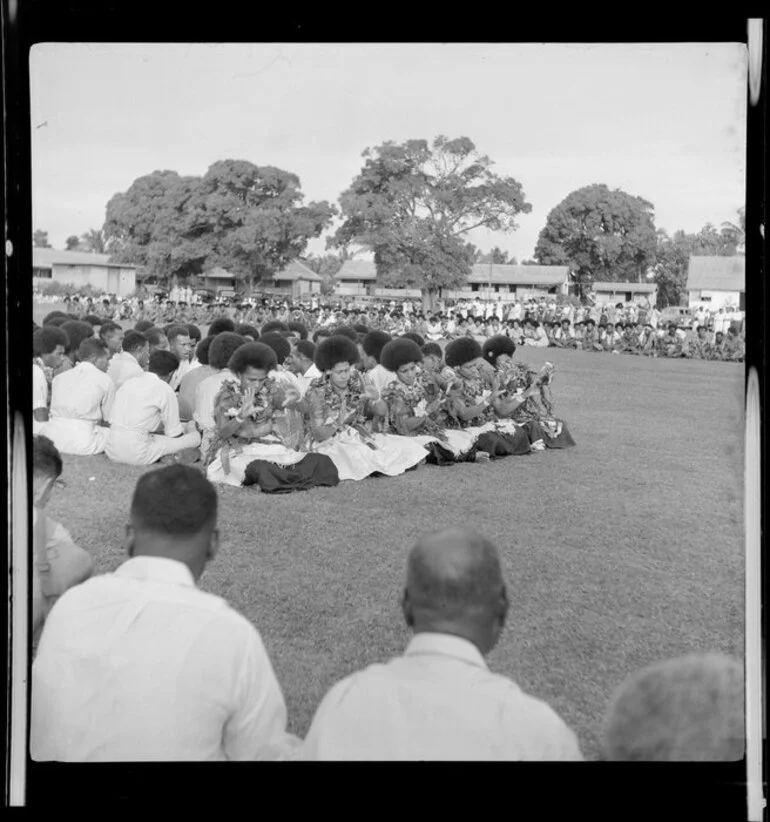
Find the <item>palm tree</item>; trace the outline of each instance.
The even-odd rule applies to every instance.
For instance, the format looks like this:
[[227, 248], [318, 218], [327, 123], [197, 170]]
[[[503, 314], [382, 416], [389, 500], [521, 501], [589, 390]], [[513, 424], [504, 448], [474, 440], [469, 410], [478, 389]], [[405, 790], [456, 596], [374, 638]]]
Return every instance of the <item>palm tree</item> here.
[[745, 207], [738, 209], [738, 226], [728, 221], [723, 222], [721, 226], [721, 232], [723, 237], [730, 242], [734, 244], [738, 253], [745, 253], [745, 234], [746, 230], [745, 217]]
[[102, 254], [106, 253], [106, 244], [103, 233], [101, 229], [91, 229], [84, 233], [81, 238], [85, 247], [89, 252], [97, 254]]

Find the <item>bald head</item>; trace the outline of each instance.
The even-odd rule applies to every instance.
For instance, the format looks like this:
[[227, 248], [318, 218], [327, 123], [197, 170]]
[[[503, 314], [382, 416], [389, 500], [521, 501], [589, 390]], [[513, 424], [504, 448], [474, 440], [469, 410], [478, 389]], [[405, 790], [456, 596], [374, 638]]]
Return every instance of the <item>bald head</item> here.
[[409, 556], [404, 606], [407, 623], [417, 631], [434, 631], [456, 634], [471, 640], [485, 653], [494, 645], [505, 618], [507, 602], [500, 558], [497, 548], [485, 537], [472, 529], [459, 527], [446, 529], [424, 537], [415, 545]]

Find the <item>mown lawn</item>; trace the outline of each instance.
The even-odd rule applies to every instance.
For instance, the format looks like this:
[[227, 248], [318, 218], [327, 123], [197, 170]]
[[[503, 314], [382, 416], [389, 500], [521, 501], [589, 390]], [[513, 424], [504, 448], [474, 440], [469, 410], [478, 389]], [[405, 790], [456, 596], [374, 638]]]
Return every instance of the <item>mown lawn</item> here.
[[[453, 523], [472, 524], [497, 542], [503, 554], [512, 603], [508, 627], [488, 664], [551, 704], [578, 733], [586, 757], [597, 757], [603, 712], [613, 688], [632, 670], [658, 659], [712, 648], [743, 657], [742, 366], [734, 364], [655, 360], [549, 349], [517, 353], [537, 367], [548, 358], [558, 365], [554, 391], [558, 413], [567, 420], [578, 447], [482, 464], [421, 468], [405, 475], [274, 497], [246, 489], [223, 488], [220, 494], [221, 550], [201, 581], [204, 589], [222, 596], [257, 625], [270, 653], [287, 700], [291, 731], [304, 735], [322, 694], [338, 679], [363, 666], [399, 653], [409, 639], [399, 609], [406, 555], [419, 533]], [[96, 558], [98, 574], [114, 570], [123, 560], [122, 538], [133, 485], [144, 469], [114, 466], [103, 457], [65, 459], [66, 488], [56, 492], [49, 509]]]

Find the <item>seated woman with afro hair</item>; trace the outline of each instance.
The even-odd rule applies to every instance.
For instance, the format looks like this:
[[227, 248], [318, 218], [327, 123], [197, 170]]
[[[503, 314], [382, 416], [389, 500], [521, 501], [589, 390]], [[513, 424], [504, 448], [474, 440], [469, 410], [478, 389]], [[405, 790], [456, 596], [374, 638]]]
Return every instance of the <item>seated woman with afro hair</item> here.
[[399, 475], [425, 461], [428, 451], [412, 437], [372, 432], [372, 418], [387, 415], [387, 404], [381, 400], [373, 387], [367, 387], [360, 372], [354, 367], [360, 358], [357, 343], [345, 335], [334, 335], [320, 341], [315, 353], [315, 364], [322, 376], [312, 381], [306, 393], [309, 416], [309, 433], [308, 446], [312, 451], [329, 456], [336, 466], [340, 480], [360, 480], [371, 475]]
[[447, 387], [445, 405], [448, 427], [462, 430], [482, 456], [498, 457], [530, 453], [530, 441], [525, 432], [512, 424], [502, 422], [495, 409], [500, 396], [500, 391], [495, 381], [484, 375], [484, 369], [480, 368], [479, 361], [482, 357], [482, 349], [478, 342], [470, 337], [461, 337], [450, 342], [445, 349], [446, 364], [455, 371], [456, 379]]
[[215, 398], [213, 415], [215, 423], [214, 435], [208, 443], [204, 455], [208, 479], [214, 483], [242, 486], [248, 465], [255, 460], [262, 460], [283, 466], [296, 464], [306, 455], [286, 445], [274, 428], [274, 416], [284, 405], [285, 393], [272, 376], [277, 364], [276, 354], [269, 346], [259, 342], [242, 344], [231, 356], [228, 367], [234, 378], [225, 380]]
[[512, 339], [504, 335], [497, 335], [488, 339], [483, 346], [483, 358], [496, 369], [494, 384], [499, 392], [493, 406], [499, 418], [513, 423], [518, 429], [526, 432], [533, 450], [538, 451], [547, 448], [561, 449], [573, 447], [575, 443], [565, 423], [553, 416], [553, 403], [550, 387], [553, 377], [553, 365], [547, 362], [539, 374], [525, 364], [512, 360], [517, 346]]
[[446, 428], [446, 417], [442, 409], [445, 402], [440, 385], [423, 366], [423, 352], [417, 343], [409, 338], [401, 337], [388, 342], [381, 351], [380, 360], [384, 368], [395, 374], [396, 379], [383, 390], [382, 396], [388, 407], [386, 430], [390, 433], [411, 437], [421, 443], [429, 453], [427, 463], [443, 465], [475, 458], [476, 452], [473, 447], [473, 440], [463, 432]]

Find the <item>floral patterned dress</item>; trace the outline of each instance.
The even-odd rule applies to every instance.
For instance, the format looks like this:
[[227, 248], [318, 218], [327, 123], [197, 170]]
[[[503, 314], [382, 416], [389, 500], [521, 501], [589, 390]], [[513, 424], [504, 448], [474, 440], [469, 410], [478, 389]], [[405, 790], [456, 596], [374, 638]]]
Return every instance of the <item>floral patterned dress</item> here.
[[[305, 396], [309, 409], [310, 430], [306, 442], [307, 450], [328, 455], [334, 462], [341, 480], [359, 480], [376, 473], [392, 476], [398, 475], [422, 462], [428, 456], [425, 447], [413, 438], [392, 434], [373, 433], [370, 419], [373, 410], [371, 402], [365, 395], [364, 377], [356, 370], [351, 370], [350, 381], [343, 392], [333, 387], [329, 374], [325, 374], [311, 382]], [[317, 428], [331, 426], [335, 429], [332, 436], [320, 442], [314, 434]]]
[[553, 367], [548, 363], [539, 373], [526, 364], [514, 361], [509, 364], [498, 363], [496, 374], [500, 387], [504, 389], [501, 398], [505, 400], [514, 398], [535, 386], [540, 388], [539, 397], [531, 396], [524, 400], [510, 415], [512, 421], [526, 430], [531, 440], [535, 442], [542, 439], [545, 446], [552, 448], [567, 448], [575, 445], [564, 421], [556, 418], [553, 414], [553, 400], [550, 387], [553, 377]]
[[273, 423], [276, 415], [280, 414], [285, 398], [283, 391], [272, 377], [268, 377], [254, 396], [253, 407], [245, 422], [233, 431], [231, 424], [243, 405], [244, 395], [239, 383], [230, 379], [223, 383], [214, 401], [214, 417], [216, 426], [213, 435], [202, 448], [208, 477], [210, 481], [239, 486], [243, 483], [246, 468], [250, 462], [260, 459], [280, 465], [294, 465], [304, 457], [305, 453], [292, 446], [275, 429]]

